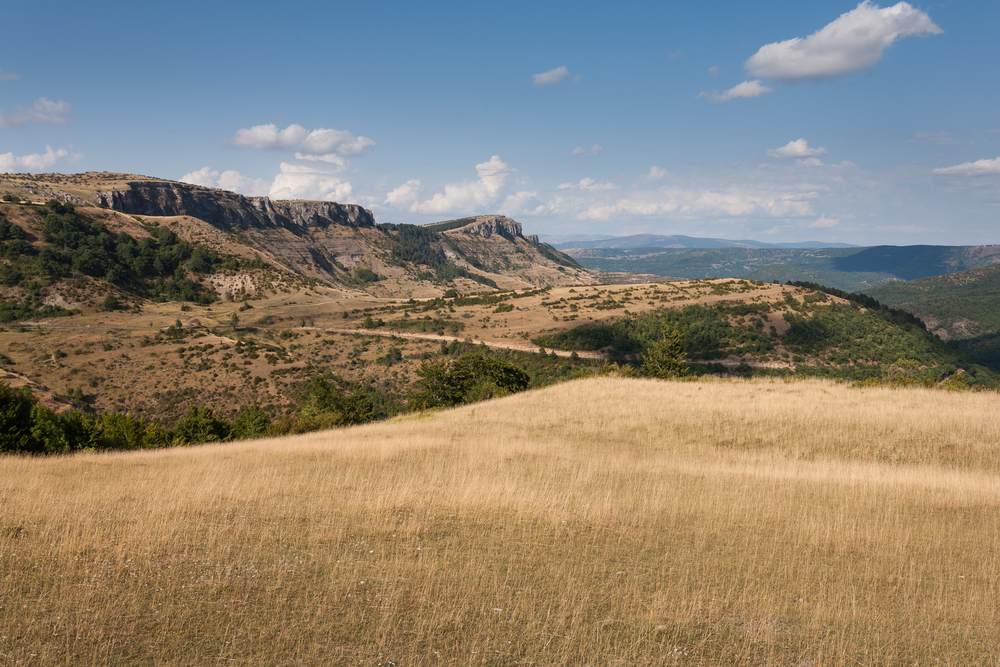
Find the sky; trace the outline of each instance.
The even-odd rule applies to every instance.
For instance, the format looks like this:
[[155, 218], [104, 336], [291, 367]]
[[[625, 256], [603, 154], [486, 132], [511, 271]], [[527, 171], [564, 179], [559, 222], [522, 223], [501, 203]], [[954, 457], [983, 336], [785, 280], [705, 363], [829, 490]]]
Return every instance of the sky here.
[[674, 2], [281, 2], [72, 3], [37, 0], [5, 6], [0, 54], [0, 173], [106, 171], [142, 174], [281, 199], [320, 199], [364, 205], [380, 222], [421, 223], [500, 212], [522, 222], [526, 233], [619, 235], [653, 233], [783, 242], [815, 241], [895, 245], [1000, 243], [1000, 4], [992, 0], [950, 0], [933, 4], [785, 0]]

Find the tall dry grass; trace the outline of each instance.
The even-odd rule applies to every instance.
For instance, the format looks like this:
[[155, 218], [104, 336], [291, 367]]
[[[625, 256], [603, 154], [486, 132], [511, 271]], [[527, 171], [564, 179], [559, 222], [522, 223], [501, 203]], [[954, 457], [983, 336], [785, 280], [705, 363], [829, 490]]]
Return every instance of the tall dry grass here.
[[392, 423], [285, 439], [140, 453], [0, 461], [0, 663], [27, 665], [219, 664], [510, 665], [704, 664], [711, 665], [999, 664], [998, 581], [1000, 571], [1000, 396], [927, 390], [853, 389], [829, 382], [668, 382], [598, 378]]

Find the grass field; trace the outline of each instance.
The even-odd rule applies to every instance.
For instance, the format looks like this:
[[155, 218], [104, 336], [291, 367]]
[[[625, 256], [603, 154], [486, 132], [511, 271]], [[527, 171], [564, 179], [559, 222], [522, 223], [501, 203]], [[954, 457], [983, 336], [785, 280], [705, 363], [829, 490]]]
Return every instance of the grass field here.
[[1000, 665], [1000, 395], [921, 389], [857, 389], [829, 382], [718, 381], [672, 382], [604, 378], [578, 381], [472, 406], [363, 427], [283, 439], [149, 452], [38, 459], [0, 458], [0, 665], [211, 665], [553, 665]]

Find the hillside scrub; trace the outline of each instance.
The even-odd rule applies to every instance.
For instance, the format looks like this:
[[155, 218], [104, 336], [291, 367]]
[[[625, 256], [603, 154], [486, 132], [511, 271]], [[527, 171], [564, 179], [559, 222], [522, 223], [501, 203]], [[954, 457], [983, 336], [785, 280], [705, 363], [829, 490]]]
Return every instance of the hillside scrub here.
[[160, 301], [168, 300], [211, 303], [219, 297], [199, 282], [196, 276], [224, 269], [239, 269], [239, 262], [236, 258], [181, 239], [172, 231], [155, 223], [145, 226], [150, 236], [139, 241], [124, 232], [114, 234], [102, 222], [81, 217], [73, 205], [50, 201], [44, 209], [32, 208], [44, 216], [40, 232], [40, 244], [29, 243], [24, 230], [0, 217], [0, 257], [6, 260], [0, 270], [0, 283], [10, 287], [21, 287], [37, 301], [46, 287], [58, 281], [81, 275], [109, 283], [140, 297]]
[[288, 438], [165, 450], [64, 457], [0, 458], [0, 651], [11, 664], [241, 664], [295, 665], [357, 664], [722, 665], [994, 664], [1000, 612], [998, 584], [1000, 396], [910, 389], [854, 389], [831, 381], [661, 381], [594, 378], [455, 410], [404, 416], [390, 422]]
[[[712, 305], [697, 305], [617, 319], [610, 323], [578, 326], [567, 331], [534, 337], [533, 342], [544, 347], [565, 350], [606, 350], [610, 361], [627, 362], [648, 354], [649, 348], [662, 338], [661, 327], [678, 330], [683, 336], [685, 355], [699, 374], [719, 372], [713, 361], [729, 357], [776, 357], [779, 346], [791, 353], [796, 363], [794, 370], [758, 369], [747, 371], [760, 374], [786, 373], [856, 380], [876, 378], [901, 359], [915, 359], [919, 364], [915, 379], [937, 382], [961, 372], [966, 382], [991, 387], [1000, 386], [1000, 374], [975, 363], [960, 350], [946, 344], [930, 333], [912, 314], [882, 306], [869, 297], [825, 289], [804, 294], [800, 300], [787, 293], [783, 303], [739, 303], [723, 301]], [[765, 317], [779, 314], [788, 327], [780, 334], [765, 322]], [[852, 300], [848, 303], [833, 302], [826, 293]]]
[[274, 421], [260, 406], [246, 406], [231, 420], [227, 420], [208, 407], [192, 405], [180, 420], [171, 426], [126, 414], [95, 414], [76, 408], [60, 414], [40, 404], [26, 387], [16, 390], [0, 382], [0, 453], [33, 454], [63, 454], [83, 450], [154, 449], [307, 432], [381, 421], [402, 413], [431, 408], [450, 407], [508, 395], [527, 389], [532, 381], [531, 375], [501, 356], [482, 350], [465, 351], [467, 346], [459, 344], [442, 350], [443, 359], [424, 363], [417, 373], [420, 378], [406, 395], [396, 395], [365, 381], [349, 381], [332, 374], [311, 377], [305, 386], [301, 403], [293, 413]]

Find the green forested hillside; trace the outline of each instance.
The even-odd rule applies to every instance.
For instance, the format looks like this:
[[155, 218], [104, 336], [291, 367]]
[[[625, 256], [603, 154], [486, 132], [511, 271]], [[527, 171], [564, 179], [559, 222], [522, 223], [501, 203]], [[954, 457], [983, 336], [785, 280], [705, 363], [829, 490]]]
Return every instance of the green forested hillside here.
[[972, 338], [1000, 330], [1000, 266], [995, 265], [961, 272], [909, 281], [888, 283], [868, 292], [873, 297], [886, 304], [909, 311], [928, 322], [930, 330], [942, 332], [950, 338]]
[[[943, 343], [906, 312], [887, 308], [860, 294], [852, 304], [839, 302], [822, 292], [813, 292], [780, 304], [719, 302], [713, 305], [694, 305], [680, 309], [619, 319], [613, 323], [581, 326], [564, 332], [536, 337], [533, 341], [545, 347], [568, 350], [607, 350], [613, 359], [634, 360], [659, 338], [661, 322], [683, 333], [687, 357], [692, 363], [705, 365], [707, 371], [715, 369], [714, 363], [725, 358], [750, 359], [756, 366], [756, 371], [747, 366], [746, 372], [769, 373], [767, 362], [793, 361], [796, 374], [860, 380], [883, 377], [903, 366], [914, 380], [940, 381], [959, 373], [965, 380], [990, 386], [1000, 386], [1000, 374], [972, 361], [963, 349]], [[784, 323], [781, 334], [772, 323], [779, 318]]]

